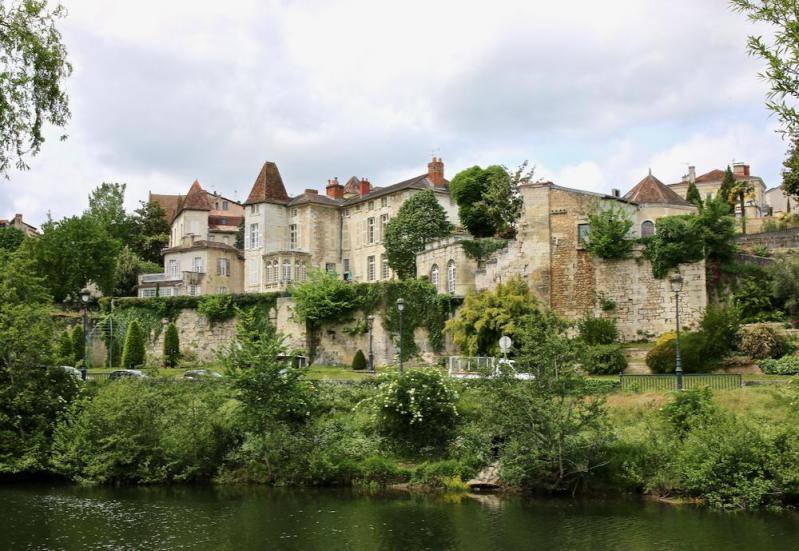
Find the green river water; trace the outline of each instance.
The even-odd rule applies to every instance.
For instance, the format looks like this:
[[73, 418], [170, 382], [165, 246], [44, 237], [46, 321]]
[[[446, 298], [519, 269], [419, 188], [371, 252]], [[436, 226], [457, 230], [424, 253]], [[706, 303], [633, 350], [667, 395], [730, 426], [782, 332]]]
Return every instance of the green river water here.
[[5, 549], [58, 549], [81, 550], [105, 549], [312, 550], [524, 550], [528, 549], [625, 550], [716, 549], [722, 550], [799, 549], [799, 513], [720, 513], [687, 506], [674, 506], [639, 500], [579, 500], [559, 499], [535, 500], [516, 497], [479, 496], [431, 497], [402, 494], [367, 496], [339, 490], [285, 490], [256, 487], [87, 488], [61, 485], [0, 485], [0, 548]]

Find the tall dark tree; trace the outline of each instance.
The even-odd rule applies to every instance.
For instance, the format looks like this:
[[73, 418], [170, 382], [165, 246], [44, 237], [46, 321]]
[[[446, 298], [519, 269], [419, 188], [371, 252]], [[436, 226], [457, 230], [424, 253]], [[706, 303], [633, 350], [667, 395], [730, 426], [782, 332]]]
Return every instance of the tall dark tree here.
[[169, 243], [170, 225], [166, 218], [166, 213], [159, 203], [153, 201], [147, 202], [141, 201], [141, 206], [135, 210], [131, 220], [132, 233], [130, 241], [132, 250], [144, 261], [161, 264], [162, 260], [161, 251]]
[[123, 242], [127, 242], [131, 232], [131, 221], [124, 209], [124, 200], [126, 184], [114, 183], [102, 183], [89, 194], [89, 207], [86, 215], [95, 219], [107, 230], [110, 236]]
[[695, 182], [691, 181], [689, 184], [686, 194], [686, 200], [701, 209], [703, 205], [702, 199]]
[[91, 282], [95, 283], [105, 295], [113, 294], [117, 259], [120, 248], [120, 242], [110, 236], [108, 232], [97, 219], [85, 215], [80, 217], [75, 216], [55, 222], [51, 220], [45, 223], [42, 228], [42, 236], [34, 241], [32, 249], [38, 264], [39, 272], [45, 277], [55, 300], [61, 301], [68, 297], [76, 298], [81, 288]]
[[736, 184], [732, 171], [728, 165], [727, 167], [721, 185], [718, 191], [717, 196], [721, 198], [730, 205], [734, 206], [736, 197], [735, 199], [733, 192]]
[[450, 192], [459, 208], [459, 218], [466, 229], [476, 237], [489, 237], [504, 233], [513, 226], [521, 211], [521, 198], [518, 192], [518, 184], [531, 178], [532, 172], [526, 172], [526, 163], [512, 175], [502, 166], [494, 165], [483, 168], [476, 166], [463, 170], [454, 177], [450, 185]]
[[158, 264], [141, 260], [126, 244], [121, 250], [117, 258], [115, 273], [115, 286], [114, 295], [122, 297], [129, 296], [135, 296], [135, 289], [138, 283], [138, 276], [141, 274], [162, 272], [162, 267]]
[[452, 226], [447, 219], [446, 213], [436, 199], [434, 193], [430, 190], [425, 190], [417, 193], [403, 203], [396, 215], [388, 224], [385, 239], [385, 246], [387, 258], [390, 266], [401, 279], [412, 278], [416, 277], [416, 254], [424, 249], [425, 244], [430, 241], [448, 236], [452, 230]]
[[37, 154], [45, 140], [43, 130], [45, 123], [61, 127], [65, 126], [70, 116], [68, 97], [64, 89], [65, 82], [72, 70], [60, 32], [56, 29], [56, 22], [67, 14], [61, 5], [49, 9], [46, 0], [19, 0], [0, 3], [0, 175], [6, 175], [13, 164], [19, 169], [27, 169], [26, 156]]
[[0, 229], [0, 250], [15, 251], [22, 243], [26, 235], [19, 229], [12, 227], [4, 227]]

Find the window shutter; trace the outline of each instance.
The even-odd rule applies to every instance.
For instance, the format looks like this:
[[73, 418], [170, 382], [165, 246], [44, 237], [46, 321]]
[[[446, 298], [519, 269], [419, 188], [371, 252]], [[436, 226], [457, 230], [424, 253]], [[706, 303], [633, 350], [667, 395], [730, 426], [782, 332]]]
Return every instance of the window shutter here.
[[222, 259], [217, 259], [216, 268], [216, 274], [217, 276], [221, 275], [221, 267]]
[[249, 249], [249, 242], [250, 236], [249, 225], [245, 225], [244, 240], [244, 249]]

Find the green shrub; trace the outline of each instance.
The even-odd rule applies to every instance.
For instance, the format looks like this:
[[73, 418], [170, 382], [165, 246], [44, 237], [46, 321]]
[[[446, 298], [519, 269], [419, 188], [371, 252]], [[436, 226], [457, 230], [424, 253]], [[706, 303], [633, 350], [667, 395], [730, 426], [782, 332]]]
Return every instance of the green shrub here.
[[402, 374], [389, 376], [380, 384], [374, 403], [378, 430], [401, 445], [418, 449], [425, 448], [437, 448], [446, 444], [454, 432], [458, 416], [456, 404], [458, 397], [457, 393], [439, 371], [434, 369], [420, 369], [408, 371]]
[[588, 345], [609, 345], [615, 343], [618, 339], [619, 335], [617, 326], [615, 320], [610, 318], [601, 318], [590, 316], [585, 317], [578, 322], [578, 328], [581, 339]]
[[235, 307], [232, 295], [221, 294], [219, 295], [207, 295], [201, 297], [197, 305], [197, 311], [201, 314], [212, 324], [228, 320], [235, 316]]
[[64, 330], [59, 337], [58, 352], [58, 363], [64, 365], [75, 365], [74, 351], [74, 347], [69, 330]]
[[776, 315], [785, 315], [773, 308], [770, 284], [770, 278], [764, 273], [758, 277], [745, 277], [740, 280], [737, 285], [733, 295], [733, 302], [739, 311], [743, 322], [752, 322], [760, 320], [765, 320]]
[[771, 326], [764, 324], [756, 324], [744, 327], [738, 332], [738, 350], [753, 359], [762, 359], [777, 358], [783, 355], [786, 351], [786, 339]]
[[401, 482], [407, 480], [409, 473], [396, 464], [396, 462], [381, 456], [369, 456], [360, 463], [358, 477], [362, 480], [384, 486], [389, 484]]
[[735, 349], [740, 327], [740, 314], [737, 308], [732, 306], [709, 304], [705, 310], [699, 325], [704, 338], [704, 355], [715, 360], [719, 360], [726, 356]]
[[589, 346], [585, 348], [583, 356], [582, 365], [583, 370], [592, 375], [599, 375], [618, 374], [624, 371], [627, 366], [627, 359], [621, 346], [617, 344], [598, 344], [600, 345]]
[[176, 327], [174, 323], [170, 323], [168, 326], [164, 336], [163, 353], [163, 362], [166, 367], [176, 367], [180, 359], [180, 350], [179, 335]]
[[632, 254], [635, 241], [628, 236], [633, 224], [629, 214], [622, 207], [611, 206], [603, 209], [596, 208], [589, 216], [590, 229], [584, 245], [586, 250], [594, 256], [605, 259], [620, 259], [629, 258]]
[[79, 324], [73, 328], [71, 339], [73, 350], [72, 355], [73, 361], [76, 365], [85, 359], [85, 338], [82, 326]]
[[709, 388], [685, 390], [676, 394], [671, 402], [662, 408], [661, 414], [678, 434], [682, 435], [692, 428], [711, 418], [717, 410], [712, 400], [712, 393]]
[[[719, 358], [708, 357], [705, 353], [706, 339], [702, 333], [681, 333], [681, 356], [683, 371], [689, 373], [706, 372], [713, 369]], [[668, 334], [658, 339], [658, 344], [647, 353], [646, 364], [654, 373], [673, 373], [675, 369], [676, 356], [675, 352], [676, 346], [676, 337], [672, 334]]]
[[783, 356], [782, 358], [776, 359], [766, 359], [758, 362], [758, 365], [765, 374], [784, 375], [799, 375], [799, 356]]
[[54, 437], [54, 464], [59, 472], [75, 480], [102, 483], [126, 482], [139, 483], [158, 483], [210, 478], [216, 473], [233, 441], [233, 410], [228, 406], [232, 396], [228, 386], [211, 383], [184, 384], [176, 381], [157, 384], [134, 380], [123, 380], [98, 387], [96, 396], [89, 396], [73, 404], [65, 418], [57, 426]]
[[122, 355], [121, 366], [126, 369], [135, 368], [145, 365], [145, 340], [143, 332], [138, 322], [134, 319], [128, 326]]
[[362, 351], [359, 349], [354, 356], [352, 362], [352, 370], [365, 370], [368, 366], [367, 361]]
[[463, 467], [459, 461], [452, 459], [438, 461], [426, 462], [417, 466], [412, 475], [411, 482], [422, 486], [431, 490], [464, 490], [468, 488], [463, 481], [464, 475], [464, 471]]

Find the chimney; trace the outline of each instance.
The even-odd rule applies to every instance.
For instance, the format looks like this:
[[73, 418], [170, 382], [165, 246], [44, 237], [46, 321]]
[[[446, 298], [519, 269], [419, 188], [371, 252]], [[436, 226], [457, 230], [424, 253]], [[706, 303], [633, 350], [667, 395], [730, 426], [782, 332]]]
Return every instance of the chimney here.
[[366, 195], [371, 192], [371, 185], [368, 179], [363, 178], [360, 180], [359, 191], [359, 195], [362, 196]]
[[306, 188], [305, 190], [305, 194], [312, 195], [318, 195], [318, 191], [316, 189]]
[[689, 165], [688, 170], [688, 182], [695, 182], [696, 178], [696, 170], [694, 165]]
[[613, 188], [611, 191], [612, 196], [616, 198], [619, 198], [620, 196], [620, 190], [617, 188]]
[[739, 176], [750, 177], [750, 166], [742, 162], [740, 163], [735, 163], [733, 166], [733, 171], [734, 175]]
[[23, 215], [19, 213], [16, 213], [14, 217], [14, 221], [17, 222], [22, 223], [22, 221]]
[[428, 165], [428, 179], [436, 186], [445, 186], [444, 173], [444, 165], [443, 161], [439, 158], [433, 157], [431, 162]]
[[334, 199], [343, 199], [344, 190], [343, 186], [339, 184], [337, 178], [328, 181], [326, 188], [326, 195]]

